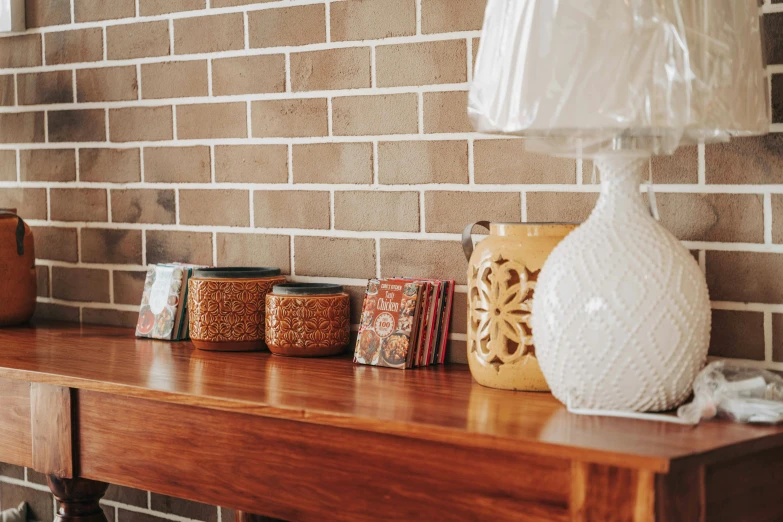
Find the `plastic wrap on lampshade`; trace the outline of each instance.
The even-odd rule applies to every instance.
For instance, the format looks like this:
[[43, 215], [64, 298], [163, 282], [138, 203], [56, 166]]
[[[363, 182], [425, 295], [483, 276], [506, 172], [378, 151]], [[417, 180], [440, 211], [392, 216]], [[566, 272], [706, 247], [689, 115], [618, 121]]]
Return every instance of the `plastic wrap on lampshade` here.
[[757, 0], [489, 0], [469, 100], [469, 115], [477, 132], [526, 135], [528, 149], [570, 156], [590, 156], [618, 149], [637, 149], [655, 154], [672, 154], [679, 145], [727, 140], [733, 136], [764, 134], [769, 131], [769, 102]]

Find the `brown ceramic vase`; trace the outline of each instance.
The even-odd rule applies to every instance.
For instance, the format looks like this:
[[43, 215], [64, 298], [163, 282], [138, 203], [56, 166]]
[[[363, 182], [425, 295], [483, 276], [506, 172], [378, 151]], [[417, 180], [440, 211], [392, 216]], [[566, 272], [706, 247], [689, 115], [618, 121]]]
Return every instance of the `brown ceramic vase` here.
[[269, 350], [274, 354], [287, 356], [314, 357], [334, 355], [342, 353], [349, 343], [350, 331], [350, 298], [340, 285], [325, 284], [290, 283], [276, 286], [270, 294], [266, 296], [266, 340]]
[[285, 277], [281, 276], [278, 268], [212, 268], [195, 270], [193, 277], [189, 280], [188, 299], [188, 309], [190, 336], [193, 343], [198, 349], [213, 351], [255, 351], [265, 349], [265, 298], [274, 286], [285, 282]]
[[34, 243], [32, 231], [13, 210], [0, 210], [0, 326], [8, 326], [20, 324], [28, 321], [35, 312], [37, 288], [35, 261]]

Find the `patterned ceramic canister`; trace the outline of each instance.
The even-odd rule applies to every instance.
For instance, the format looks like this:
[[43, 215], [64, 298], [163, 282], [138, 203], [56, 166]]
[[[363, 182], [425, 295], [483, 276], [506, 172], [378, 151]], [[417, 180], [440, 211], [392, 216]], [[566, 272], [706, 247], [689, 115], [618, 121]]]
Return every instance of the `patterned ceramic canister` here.
[[[531, 308], [538, 275], [549, 254], [561, 240], [575, 228], [577, 224], [521, 223], [512, 224], [481, 222], [467, 226], [463, 235], [463, 247], [469, 260], [468, 275], [468, 308], [467, 345], [469, 366], [474, 379], [484, 386], [501, 389], [531, 391], [548, 391], [549, 389], [536, 357], [531, 321]], [[476, 224], [490, 229], [490, 235], [473, 248], [471, 233]]]
[[188, 305], [190, 336], [193, 343], [199, 349], [217, 351], [251, 351], [264, 349], [265, 343], [265, 298], [274, 286], [285, 282], [285, 278], [280, 275], [280, 270], [272, 268], [211, 268], [196, 270], [189, 282]]
[[325, 284], [290, 283], [275, 286], [272, 292], [266, 298], [266, 340], [270, 351], [278, 355], [312, 357], [332, 355], [342, 353], [348, 344], [350, 335], [350, 301], [349, 296], [340, 285]]

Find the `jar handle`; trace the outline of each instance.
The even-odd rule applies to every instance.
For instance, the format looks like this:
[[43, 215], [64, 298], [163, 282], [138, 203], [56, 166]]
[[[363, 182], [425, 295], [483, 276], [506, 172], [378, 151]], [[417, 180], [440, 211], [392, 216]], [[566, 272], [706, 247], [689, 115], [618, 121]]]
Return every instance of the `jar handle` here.
[[4, 216], [4, 215], [16, 217], [18, 220], [16, 232], [16, 240], [17, 252], [19, 256], [24, 256], [24, 246], [25, 226], [24, 222], [20, 216], [13, 212], [0, 210], [0, 216]]
[[477, 225], [487, 229], [488, 231], [490, 228], [490, 221], [479, 221], [467, 225], [463, 232], [462, 237], [462, 246], [467, 260], [470, 261], [474, 248], [472, 237], [472, 232], [473, 228]]

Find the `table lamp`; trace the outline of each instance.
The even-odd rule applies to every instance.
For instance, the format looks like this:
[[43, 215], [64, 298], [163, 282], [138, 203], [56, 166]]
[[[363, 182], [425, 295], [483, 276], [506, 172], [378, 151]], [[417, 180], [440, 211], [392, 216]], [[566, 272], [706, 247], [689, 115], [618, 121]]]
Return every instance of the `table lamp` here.
[[652, 155], [673, 154], [679, 146], [725, 141], [732, 137], [763, 134], [769, 131], [769, 107], [757, 0], [489, 0], [467, 109], [476, 131], [526, 136], [526, 149], [561, 156], [592, 158], [601, 175], [601, 195], [590, 217], [553, 250], [539, 276], [533, 303], [532, 327], [539, 363], [554, 395], [571, 408], [659, 412], [677, 406], [691, 393], [693, 381], [707, 358], [711, 320], [710, 302], [704, 274], [687, 249], [651, 216], [640, 189]]

